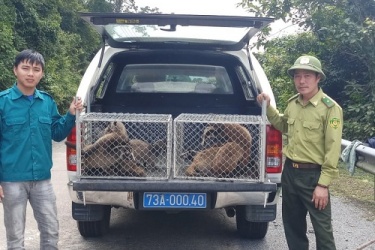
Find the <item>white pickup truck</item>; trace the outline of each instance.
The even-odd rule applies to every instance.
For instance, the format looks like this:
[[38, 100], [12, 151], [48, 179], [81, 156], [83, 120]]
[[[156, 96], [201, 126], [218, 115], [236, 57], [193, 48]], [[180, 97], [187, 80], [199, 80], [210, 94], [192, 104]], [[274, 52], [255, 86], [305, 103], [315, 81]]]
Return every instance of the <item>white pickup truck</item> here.
[[72, 203], [72, 216], [77, 221], [80, 234], [85, 237], [94, 237], [102, 235], [109, 229], [111, 209], [117, 208], [172, 211], [225, 209], [228, 216], [235, 216], [240, 237], [260, 239], [267, 235], [268, 223], [276, 218], [276, 208], [279, 198], [282, 167], [282, 135], [267, 122], [264, 109], [257, 104], [256, 97], [259, 92], [268, 92], [275, 106], [274, 97], [266, 76], [259, 63], [250, 51], [249, 40], [263, 27], [272, 22], [271, 18], [251, 17], [149, 14], [101, 13], [81, 13], [81, 17], [94, 26], [103, 37], [103, 44], [84, 74], [77, 93], [84, 101], [86, 110], [77, 116], [76, 127], [67, 139], [67, 167], [69, 179], [68, 187]]

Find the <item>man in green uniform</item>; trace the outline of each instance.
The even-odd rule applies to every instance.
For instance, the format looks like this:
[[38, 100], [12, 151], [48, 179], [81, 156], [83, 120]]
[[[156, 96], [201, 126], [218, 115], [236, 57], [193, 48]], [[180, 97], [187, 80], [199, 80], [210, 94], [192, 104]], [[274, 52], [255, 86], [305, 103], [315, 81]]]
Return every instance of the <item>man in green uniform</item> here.
[[319, 60], [312, 56], [302, 56], [297, 59], [292, 67], [288, 70], [288, 74], [292, 77], [298, 94], [290, 98], [283, 114], [270, 105], [270, 97], [265, 93], [258, 94], [257, 100], [260, 104], [264, 99], [267, 103], [267, 116], [271, 124], [287, 136], [287, 142], [282, 151], [286, 158], [282, 178], [282, 191], [283, 195], [282, 212], [285, 233], [289, 249], [302, 250], [309, 250], [309, 242], [306, 235], [307, 227], [306, 216], [308, 211], [315, 232], [317, 249], [336, 249], [333, 234], [331, 219], [331, 206], [329, 192], [329, 186], [334, 178], [338, 176], [337, 164], [341, 151], [342, 127], [343, 117], [342, 108], [319, 88], [318, 83], [326, 78]]

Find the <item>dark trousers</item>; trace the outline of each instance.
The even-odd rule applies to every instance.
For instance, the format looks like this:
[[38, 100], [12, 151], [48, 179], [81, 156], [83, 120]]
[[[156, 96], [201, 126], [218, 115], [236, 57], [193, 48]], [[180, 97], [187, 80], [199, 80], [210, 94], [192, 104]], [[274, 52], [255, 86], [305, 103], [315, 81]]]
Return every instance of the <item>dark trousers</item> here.
[[289, 249], [292, 250], [309, 250], [309, 242], [306, 234], [307, 228], [307, 224], [306, 220], [307, 212], [309, 213], [316, 237], [316, 250], [336, 250], [333, 234], [331, 219], [331, 203], [329, 199], [327, 206], [322, 210], [316, 209], [312, 200], [312, 196], [319, 179], [321, 170], [319, 169], [297, 169], [292, 167], [292, 162], [287, 158], [282, 175], [282, 215], [285, 233]]

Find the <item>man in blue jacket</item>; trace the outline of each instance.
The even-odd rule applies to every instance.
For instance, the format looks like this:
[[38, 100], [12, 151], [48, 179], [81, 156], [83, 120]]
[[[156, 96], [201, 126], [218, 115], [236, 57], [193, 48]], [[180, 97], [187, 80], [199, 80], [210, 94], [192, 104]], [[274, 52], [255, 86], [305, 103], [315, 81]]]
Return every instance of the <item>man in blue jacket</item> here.
[[75, 110], [82, 110], [82, 102], [79, 98], [70, 104], [69, 111], [63, 117], [59, 114], [56, 103], [50, 95], [35, 88], [44, 75], [45, 62], [42, 54], [32, 50], [24, 50], [16, 56], [13, 70], [17, 80], [13, 87], [0, 92], [0, 200], [3, 204], [4, 210], [4, 221], [6, 232], [8, 249], [24, 249], [24, 236], [27, 202], [29, 201], [34, 213], [40, 233], [40, 249], [58, 249], [59, 226], [57, 216], [56, 199], [51, 182], [52, 154], [52, 141], [62, 141], [68, 135], [75, 124]]

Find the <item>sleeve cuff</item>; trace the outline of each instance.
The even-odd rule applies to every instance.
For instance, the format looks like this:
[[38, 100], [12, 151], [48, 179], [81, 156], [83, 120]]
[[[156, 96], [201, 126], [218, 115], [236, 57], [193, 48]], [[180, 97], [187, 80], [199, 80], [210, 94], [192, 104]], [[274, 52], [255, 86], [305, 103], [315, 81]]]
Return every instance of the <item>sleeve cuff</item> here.
[[331, 183], [331, 181], [332, 179], [326, 176], [321, 176], [318, 182], [318, 185], [328, 187]]

